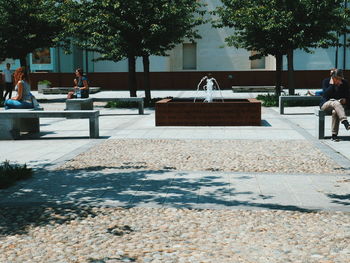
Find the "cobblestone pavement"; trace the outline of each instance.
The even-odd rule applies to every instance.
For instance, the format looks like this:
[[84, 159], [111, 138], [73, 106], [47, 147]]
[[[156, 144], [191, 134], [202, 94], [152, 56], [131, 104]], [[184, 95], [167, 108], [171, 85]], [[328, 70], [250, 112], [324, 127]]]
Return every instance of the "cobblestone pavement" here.
[[0, 209], [0, 262], [6, 263], [19, 262], [109, 262], [246, 262], [252, 263], [259, 262], [328, 263], [332, 262], [343, 263], [349, 262], [350, 254], [350, 214], [340, 212], [330, 213], [324, 212], [308, 213], [285, 211], [244, 211], [135, 208], [126, 209], [114, 208], [87, 208], [77, 207], [55, 208], [35, 207], [37, 208]]
[[286, 173], [337, 174], [349, 174], [349, 171], [343, 169], [333, 161], [307, 141], [297, 140], [290, 141], [256, 140], [154, 140], [129, 139], [125, 140], [108, 140], [104, 143], [93, 148], [89, 151], [66, 163], [62, 168], [78, 169], [98, 166], [103, 167], [141, 167], [149, 169], [163, 169], [167, 167], [177, 170], [200, 171], [252, 172]]

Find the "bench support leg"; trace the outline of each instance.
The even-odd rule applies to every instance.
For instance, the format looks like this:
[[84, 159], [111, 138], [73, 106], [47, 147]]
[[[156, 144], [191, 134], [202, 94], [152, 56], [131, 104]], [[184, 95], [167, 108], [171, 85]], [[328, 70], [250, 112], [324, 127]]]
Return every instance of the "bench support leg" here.
[[90, 118], [89, 119], [89, 124], [90, 134], [90, 138], [98, 138], [99, 136], [99, 118], [97, 117], [92, 117]]
[[280, 95], [279, 100], [279, 108], [281, 116], [283, 113], [284, 115], [284, 101]]
[[0, 140], [9, 140], [16, 139], [20, 137], [20, 129], [18, 121], [15, 120], [17, 119], [1, 119], [0, 122]]
[[140, 101], [138, 105], [139, 107], [139, 114], [142, 115], [144, 114], [144, 101]]
[[20, 118], [15, 120], [19, 123], [18, 126], [20, 127], [20, 131], [23, 132], [37, 133], [40, 132], [40, 125], [39, 118]]
[[316, 137], [319, 139], [324, 139], [325, 129], [325, 113], [323, 111], [319, 111], [318, 116], [318, 118], [316, 118]]

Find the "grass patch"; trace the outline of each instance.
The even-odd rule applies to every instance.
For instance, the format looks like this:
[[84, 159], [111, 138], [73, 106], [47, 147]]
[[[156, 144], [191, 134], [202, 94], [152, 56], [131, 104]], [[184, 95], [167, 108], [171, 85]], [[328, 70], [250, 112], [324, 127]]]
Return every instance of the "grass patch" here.
[[[105, 106], [105, 108], [138, 108], [138, 102], [119, 101], [109, 101]], [[144, 106], [147, 107], [155, 107], [155, 103], [158, 101], [167, 98], [165, 99], [170, 99], [173, 97], [168, 97], [162, 98], [156, 97], [158, 98], [152, 98], [150, 102], [146, 102], [145, 100]]]
[[[258, 95], [257, 98], [258, 100], [262, 101], [262, 106], [269, 107], [278, 107], [279, 105], [279, 97], [274, 94], [268, 94], [266, 95]], [[319, 106], [319, 102], [310, 100], [311, 101], [306, 100], [304, 101], [287, 101], [283, 104], [286, 106], [290, 107], [301, 106], [299, 107], [306, 106]], [[301, 95], [299, 94], [294, 94], [297, 95]]]
[[23, 180], [27, 179], [31, 177], [33, 173], [32, 169], [27, 167], [26, 164], [22, 165], [16, 164], [10, 164], [7, 160], [0, 164], [0, 189], [8, 188], [9, 186], [13, 185], [16, 181]]

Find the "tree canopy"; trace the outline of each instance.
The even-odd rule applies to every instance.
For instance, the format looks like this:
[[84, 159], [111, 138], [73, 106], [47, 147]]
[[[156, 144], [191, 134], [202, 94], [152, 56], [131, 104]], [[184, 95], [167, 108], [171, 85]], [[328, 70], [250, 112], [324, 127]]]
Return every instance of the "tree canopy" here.
[[[300, 49], [310, 53], [312, 48], [321, 47], [328, 47], [337, 44], [338, 34], [348, 31], [347, 27], [349, 24], [349, 11], [342, 6], [342, 1], [334, 0], [222, 0], [223, 6], [218, 7], [215, 12], [220, 18], [213, 24], [218, 27], [233, 27], [235, 31], [234, 35], [229, 36], [225, 41], [230, 45], [239, 48], [244, 48], [250, 51], [256, 51], [260, 54], [252, 58], [269, 55], [276, 56], [277, 62], [277, 70], [280, 71], [282, 66], [282, 55], [288, 55], [288, 68], [293, 70], [293, 50]], [[290, 93], [294, 94], [294, 87], [290, 87]], [[292, 80], [290, 77], [289, 86], [293, 86]]]
[[68, 0], [64, 2], [66, 10], [63, 20], [66, 26], [66, 35], [72, 38], [73, 43], [83, 48], [90, 50], [96, 51], [101, 55], [96, 60], [106, 60], [119, 61], [126, 58], [129, 58], [129, 79], [131, 95], [136, 97], [135, 79], [133, 79], [135, 68], [135, 58], [140, 57], [154, 55], [165, 55], [167, 50], [171, 49], [177, 44], [182, 42], [184, 38], [194, 39], [198, 37], [195, 26], [202, 23], [201, 13], [200, 9], [201, 5], [198, 1], [188, 0], [168, 1], [170, 0], [151, 0], [147, 1], [139, 0], [97, 0], [93, 1], [87, 0], [76, 1]]
[[54, 46], [57, 40], [57, 35], [61, 32], [62, 28], [58, 18], [60, 12], [57, 8], [56, 1], [48, 0], [0, 0], [0, 57], [7, 58], [20, 59], [21, 65], [26, 67], [26, 56], [36, 49], [41, 48]]

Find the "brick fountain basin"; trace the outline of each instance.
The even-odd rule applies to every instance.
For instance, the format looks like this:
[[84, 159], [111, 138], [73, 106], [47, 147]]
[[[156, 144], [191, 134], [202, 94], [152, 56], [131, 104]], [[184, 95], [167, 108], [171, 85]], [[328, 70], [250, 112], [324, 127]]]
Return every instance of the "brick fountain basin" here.
[[155, 120], [156, 126], [261, 126], [261, 102], [255, 99], [225, 99], [223, 103], [222, 100], [215, 100], [211, 103], [207, 103], [197, 99], [195, 103], [193, 98], [182, 99], [175, 98], [171, 99], [164, 99], [157, 102], [155, 109]]

